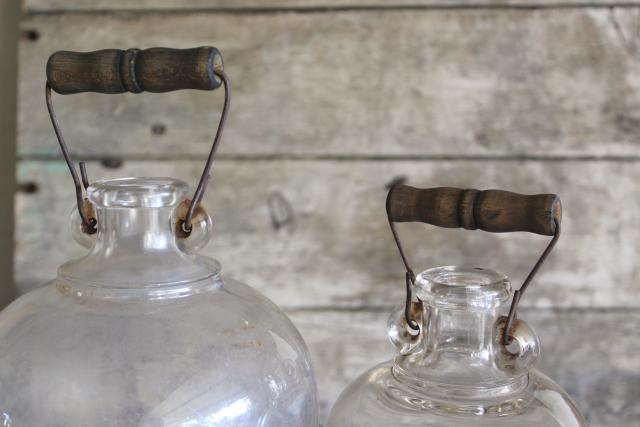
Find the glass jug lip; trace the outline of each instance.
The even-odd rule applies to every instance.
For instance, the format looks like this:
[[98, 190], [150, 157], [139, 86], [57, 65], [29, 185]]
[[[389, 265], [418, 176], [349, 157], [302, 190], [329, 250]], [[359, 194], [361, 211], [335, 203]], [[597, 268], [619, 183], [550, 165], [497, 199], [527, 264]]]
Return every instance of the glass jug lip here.
[[174, 206], [184, 200], [188, 190], [188, 185], [183, 180], [167, 177], [128, 177], [115, 179], [99, 180], [92, 183], [87, 190], [87, 196], [90, 202], [99, 207], [140, 208], [153, 208]]
[[423, 301], [440, 306], [453, 308], [457, 307], [472, 308], [490, 308], [501, 303], [509, 298], [511, 294], [511, 286], [509, 278], [503, 274], [489, 269], [465, 266], [444, 266], [427, 269], [416, 277], [417, 296]]

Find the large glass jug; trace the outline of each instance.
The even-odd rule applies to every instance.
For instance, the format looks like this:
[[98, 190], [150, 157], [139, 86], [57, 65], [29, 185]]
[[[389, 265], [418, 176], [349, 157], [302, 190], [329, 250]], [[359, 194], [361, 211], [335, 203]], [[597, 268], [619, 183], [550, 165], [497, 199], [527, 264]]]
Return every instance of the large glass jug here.
[[[72, 235], [90, 250], [86, 256], [60, 266], [56, 280], [21, 297], [0, 313], [0, 426], [31, 426], [212, 426], [247, 427], [318, 426], [315, 384], [307, 350], [300, 334], [282, 311], [250, 287], [223, 276], [219, 262], [196, 253], [210, 239], [211, 219], [198, 204], [187, 222], [191, 204], [184, 181], [169, 178], [128, 178], [93, 182], [86, 190], [87, 196], [71, 214]], [[165, 68], [159, 66], [169, 77], [175, 69], [165, 69], [178, 52], [212, 72], [217, 51], [202, 48], [191, 51], [150, 50], [137, 52], [138, 60], [155, 60], [164, 54]], [[105, 56], [100, 52], [91, 54], [90, 63]], [[229, 84], [221, 69], [216, 68], [215, 74]]]
[[[484, 191], [443, 188], [421, 190], [399, 184], [391, 190], [387, 205], [392, 230], [407, 270], [407, 303], [392, 314], [389, 321], [389, 336], [399, 353], [394, 360], [381, 363], [363, 374], [345, 389], [332, 409], [327, 427], [474, 427], [586, 427], [586, 422], [568, 395], [557, 384], [533, 368], [539, 356], [539, 340], [532, 328], [516, 317], [517, 304], [528, 284], [559, 236], [561, 212], [560, 201], [555, 195], [526, 196], [495, 190]], [[497, 232], [524, 231], [555, 236], [521, 288], [515, 292], [509, 315], [501, 316], [501, 309], [511, 296], [511, 286], [507, 277], [492, 270], [452, 266], [433, 268], [414, 276], [392, 223], [402, 221], [420, 221], [445, 227], [460, 227]]]

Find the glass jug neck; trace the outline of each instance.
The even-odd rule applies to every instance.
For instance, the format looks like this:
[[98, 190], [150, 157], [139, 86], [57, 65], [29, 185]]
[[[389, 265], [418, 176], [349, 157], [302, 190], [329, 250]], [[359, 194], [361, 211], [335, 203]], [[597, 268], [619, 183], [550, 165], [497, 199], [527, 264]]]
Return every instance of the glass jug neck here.
[[478, 358], [482, 362], [490, 362], [491, 356], [491, 349], [493, 341], [494, 327], [498, 318], [498, 308], [492, 308], [477, 310], [467, 310], [453, 309], [436, 306], [431, 306], [426, 311], [427, 318], [424, 323], [426, 337], [424, 344], [425, 354], [433, 355], [445, 353], [457, 355], [456, 358], [460, 364], [473, 364]]
[[457, 267], [441, 267], [422, 272], [416, 279], [416, 294], [423, 304], [420, 344], [410, 354], [398, 356], [395, 361], [394, 372], [406, 382], [419, 389], [429, 390], [433, 393], [441, 393], [448, 390], [455, 394], [472, 398], [481, 390], [491, 390], [495, 393], [508, 393], [522, 388], [527, 380], [498, 368], [495, 345], [496, 328], [500, 307], [510, 297], [510, 284], [506, 276], [489, 270]]
[[213, 284], [219, 285], [220, 265], [215, 260], [184, 250], [184, 245], [180, 246], [175, 232], [176, 208], [185, 198], [188, 188], [184, 182], [168, 178], [126, 178], [93, 183], [87, 190], [88, 198], [95, 211], [98, 229], [89, 253], [84, 257], [64, 264], [58, 270], [58, 283], [61, 290], [78, 295], [99, 295], [106, 298], [163, 298], [186, 295]]
[[486, 358], [492, 344], [494, 328], [499, 315], [499, 307], [510, 298], [510, 283], [507, 277], [491, 270], [451, 266], [431, 269], [420, 274], [416, 279], [417, 295], [425, 306], [424, 325], [426, 336], [424, 343], [425, 351], [429, 353], [452, 352], [465, 356], [471, 363], [473, 358]]
[[172, 229], [172, 215], [175, 208], [185, 196], [188, 187], [184, 182], [169, 178], [125, 178], [121, 179], [99, 181], [90, 186], [87, 192], [88, 199], [95, 208], [98, 227], [93, 253], [104, 251], [108, 257], [117, 254], [168, 251], [178, 251], [175, 235]]
[[164, 251], [168, 252], [179, 251], [176, 241], [176, 237], [172, 225], [172, 214], [175, 207], [139, 208], [96, 207], [96, 212], [98, 224], [98, 230], [95, 243], [92, 252], [108, 252], [108, 256], [123, 255], [130, 253], [153, 252], [157, 253]]

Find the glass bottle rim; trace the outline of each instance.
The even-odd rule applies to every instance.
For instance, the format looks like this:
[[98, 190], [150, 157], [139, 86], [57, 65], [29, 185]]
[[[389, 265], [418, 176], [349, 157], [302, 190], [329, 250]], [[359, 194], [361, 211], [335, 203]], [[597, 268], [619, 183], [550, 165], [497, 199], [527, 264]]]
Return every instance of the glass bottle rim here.
[[175, 206], [185, 198], [189, 188], [186, 182], [178, 179], [167, 177], [128, 177], [124, 178], [98, 180], [92, 183], [87, 190], [87, 196], [90, 202], [99, 207], [134, 208], [154, 208]]
[[477, 267], [463, 266], [444, 266], [427, 269], [416, 276], [417, 296], [426, 303], [448, 308], [472, 308], [480, 309], [491, 308], [510, 298], [511, 292], [511, 283], [507, 276], [494, 270]]

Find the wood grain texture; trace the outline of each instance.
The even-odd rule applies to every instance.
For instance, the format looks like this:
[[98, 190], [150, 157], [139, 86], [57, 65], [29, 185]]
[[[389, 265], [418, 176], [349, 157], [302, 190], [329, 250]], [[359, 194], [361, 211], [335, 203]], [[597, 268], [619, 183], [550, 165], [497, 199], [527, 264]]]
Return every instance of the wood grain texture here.
[[[624, 311], [610, 312], [588, 311], [558, 311], [525, 309], [520, 311], [520, 316], [533, 326], [540, 337], [543, 346], [541, 359], [538, 368], [565, 388], [585, 414], [591, 427], [636, 427], [640, 411], [640, 313]], [[317, 375], [321, 407], [321, 420], [325, 419], [333, 403], [345, 386], [369, 368], [393, 357], [394, 351], [386, 336], [387, 311], [344, 312], [332, 311], [322, 311], [316, 312], [298, 311], [290, 313], [293, 321], [299, 328], [309, 346]]]
[[[406, 178], [408, 183], [419, 187], [452, 185], [465, 188], [470, 183], [481, 188], [496, 188], [541, 193], [553, 188], [564, 201], [563, 236], [521, 303], [526, 306], [551, 307], [640, 307], [638, 256], [640, 249], [640, 168], [637, 162], [601, 161], [396, 161], [392, 162], [350, 161], [222, 161], [214, 164], [213, 177], [204, 203], [214, 220], [214, 237], [204, 252], [220, 260], [225, 273], [253, 285], [284, 307], [376, 307], [403, 302], [404, 270], [387, 225], [385, 209], [386, 186], [392, 178]], [[64, 162], [22, 161], [18, 171], [19, 182], [33, 182], [40, 188], [36, 194], [18, 194], [15, 263], [17, 281], [23, 292], [53, 277], [58, 264], [84, 251], [71, 240], [65, 221], [74, 203], [72, 183]], [[398, 224], [398, 229], [416, 272], [439, 265], [475, 265], [499, 270], [511, 276], [515, 287], [521, 283], [550, 238], [526, 233], [496, 234], [458, 229], [444, 229], [418, 224]], [[121, 169], [107, 169], [91, 161], [87, 167], [91, 178], [158, 175], [179, 177], [194, 184], [202, 169], [202, 161], [157, 162], [151, 161], [125, 161]]]
[[220, 86], [221, 82], [215, 75], [216, 65], [222, 69], [222, 59], [218, 50], [213, 47], [198, 47], [187, 49], [156, 48], [145, 49], [130, 48], [126, 50], [106, 49], [90, 52], [57, 51], [50, 56], [47, 62], [47, 82], [55, 92], [62, 94], [72, 94], [84, 92], [111, 94], [151, 92], [166, 92], [185, 89], [212, 90]]
[[386, 7], [390, 8], [407, 7], [476, 7], [480, 6], [499, 7], [516, 7], [539, 6], [554, 7], [572, 5], [610, 5], [639, 3], [635, 0], [628, 1], [614, 0], [395, 0], [392, 4], [387, 0], [138, 0], [133, 2], [125, 0], [24, 0], [24, 8], [28, 11], [38, 12], [43, 11], [131, 10], [159, 10], [168, 9], [173, 10], [206, 9], [212, 10], [223, 9], [256, 9], [260, 10], [269, 9], [291, 9], [340, 8], [365, 8]]
[[421, 189], [405, 185], [394, 185], [387, 196], [386, 209], [390, 220], [396, 222], [420, 222], [446, 228], [464, 228], [468, 230], [480, 230], [497, 233], [523, 231], [550, 236], [556, 233], [556, 223], [561, 223], [561, 202], [557, 195], [551, 194], [525, 195], [497, 189], [488, 190], [465, 189], [449, 187], [442, 187]]
[[[155, 46], [186, 47], [211, 44], [219, 48], [226, 59], [226, 69], [235, 89], [222, 155], [383, 157], [444, 156], [554, 156], [559, 157], [640, 156], [640, 64], [637, 53], [637, 9], [580, 8], [531, 10], [400, 10], [311, 13], [268, 13], [100, 14], [36, 15], [23, 20], [22, 29], [37, 31], [39, 39], [20, 42], [19, 126], [19, 154], [25, 158], [57, 154], [43, 100], [44, 68], [48, 55], [55, 50], [91, 50], [108, 47]], [[222, 94], [191, 91], [173, 94], [128, 96], [81, 95], [53, 100], [72, 150], [83, 155], [167, 158], [205, 155], [222, 105]], [[151, 129], [164, 129], [160, 137]]]

